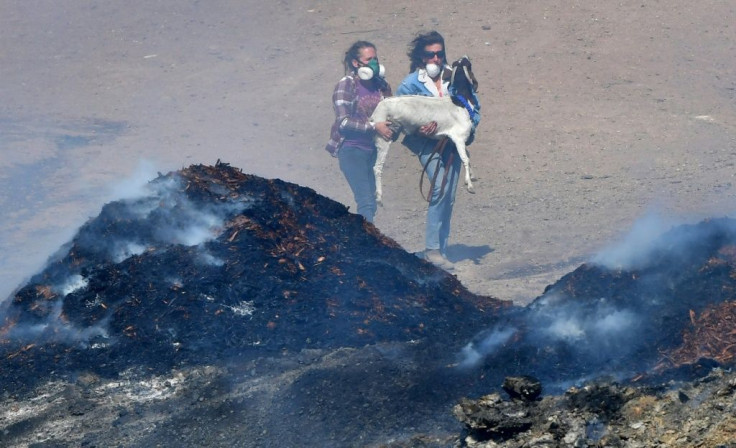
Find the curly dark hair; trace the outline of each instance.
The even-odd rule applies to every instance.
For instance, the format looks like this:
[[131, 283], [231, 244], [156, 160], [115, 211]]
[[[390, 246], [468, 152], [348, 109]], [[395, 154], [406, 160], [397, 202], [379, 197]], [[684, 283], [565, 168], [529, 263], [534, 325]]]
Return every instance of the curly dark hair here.
[[370, 42], [361, 40], [354, 43], [351, 46], [346, 52], [343, 61], [344, 66], [346, 74], [351, 73], [355, 73], [357, 69], [352, 64], [353, 59], [359, 60], [360, 56], [360, 51], [364, 48], [376, 48], [374, 44]]
[[436, 31], [430, 31], [430, 32], [419, 34], [414, 38], [410, 44], [408, 54], [410, 61], [410, 73], [415, 71], [416, 69], [424, 66], [423, 57], [425, 46], [436, 44], [438, 43], [442, 45], [444, 51], [446, 51], [445, 41], [442, 35]]

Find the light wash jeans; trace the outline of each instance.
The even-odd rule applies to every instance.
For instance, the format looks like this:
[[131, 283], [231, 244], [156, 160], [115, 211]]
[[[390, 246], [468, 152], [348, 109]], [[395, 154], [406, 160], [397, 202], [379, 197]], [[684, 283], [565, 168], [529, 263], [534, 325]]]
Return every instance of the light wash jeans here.
[[[426, 219], [425, 241], [426, 249], [439, 249], [443, 256], [447, 255], [446, 251], [450, 234], [452, 213], [456, 195], [456, 191], [462, 165], [461, 161], [452, 142], [448, 140], [441, 157], [433, 153], [437, 140], [424, 139], [423, 144], [414, 147], [422, 167], [427, 166], [425, 181], [425, 185], [431, 185], [435, 173], [439, 170], [428, 207]], [[452, 160], [447, 171], [447, 177], [443, 190], [442, 182], [447, 164], [452, 155]]]
[[354, 199], [357, 205], [357, 212], [364, 217], [367, 221], [372, 223], [377, 209], [376, 197], [375, 196], [376, 188], [373, 167], [376, 161], [377, 153], [375, 150], [369, 152], [355, 147], [347, 146], [343, 146], [338, 153], [339, 165], [353, 193]]

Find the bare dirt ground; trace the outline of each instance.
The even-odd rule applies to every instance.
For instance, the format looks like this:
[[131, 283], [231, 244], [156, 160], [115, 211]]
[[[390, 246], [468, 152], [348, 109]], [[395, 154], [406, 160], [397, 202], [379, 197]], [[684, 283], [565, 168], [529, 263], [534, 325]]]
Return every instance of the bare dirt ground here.
[[[478, 177], [475, 196], [459, 189], [450, 257], [457, 264], [456, 276], [473, 292], [526, 303], [567, 272], [626, 233], [636, 220], [652, 210], [671, 220], [690, 221], [734, 211], [734, 157], [736, 153], [736, 4], [719, 0], [586, 2], [578, 1], [361, 1], [109, 1], [0, 0], [0, 241], [0, 297], [5, 297], [108, 201], [134, 192], [134, 184], [194, 163], [213, 164], [219, 159], [257, 175], [295, 182], [353, 207], [352, 197], [335, 161], [323, 150], [333, 115], [329, 96], [342, 71], [340, 62], [345, 49], [356, 39], [373, 40], [394, 87], [408, 71], [407, 45], [415, 33], [435, 29], [446, 36], [449, 58], [470, 55], [479, 81], [483, 118], [471, 154]], [[424, 204], [419, 192], [420, 163], [396, 143], [385, 168], [385, 206], [379, 211], [375, 225], [409, 251], [423, 250]]]

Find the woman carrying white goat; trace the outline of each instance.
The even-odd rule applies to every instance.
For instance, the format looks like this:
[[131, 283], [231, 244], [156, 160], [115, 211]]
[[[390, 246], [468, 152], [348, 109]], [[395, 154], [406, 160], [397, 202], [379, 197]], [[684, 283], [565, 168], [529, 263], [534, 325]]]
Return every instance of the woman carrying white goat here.
[[[430, 122], [421, 127], [417, 133], [408, 135], [403, 140], [404, 145], [419, 157], [423, 170], [426, 166], [427, 179], [438, 179], [433, 184], [426, 217], [425, 244], [426, 250], [418, 255], [444, 269], [452, 269], [453, 265], [447, 258], [447, 249], [450, 232], [452, 215], [458, 181], [462, 166], [453, 143], [449, 140], [440, 155], [434, 151], [438, 141], [429, 137], [435, 133], [438, 125], [434, 122]], [[435, 31], [417, 35], [411, 43], [408, 55], [411, 62], [409, 75], [402, 81], [397, 90], [397, 95], [419, 95], [441, 97], [449, 95], [448, 89], [449, 81], [443, 80], [442, 73], [447, 68], [444, 37]], [[475, 113], [472, 118], [474, 130], [480, 118], [480, 113]], [[479, 112], [480, 106], [476, 97], [474, 101], [478, 105], [475, 110]], [[446, 176], [445, 182], [439, 180]]]
[[346, 75], [337, 83], [332, 98], [336, 119], [331, 129], [330, 139], [325, 149], [334, 157], [338, 157], [340, 167], [352, 191], [357, 207], [357, 212], [369, 222], [373, 222], [377, 207], [375, 194], [376, 187], [373, 169], [377, 154], [373, 139], [376, 133], [387, 140], [391, 139], [393, 134], [387, 122], [371, 123], [370, 118], [380, 100], [391, 95], [391, 89], [383, 77], [383, 68], [378, 62], [376, 48], [372, 43], [365, 41], [357, 41], [347, 50], [343, 61]]

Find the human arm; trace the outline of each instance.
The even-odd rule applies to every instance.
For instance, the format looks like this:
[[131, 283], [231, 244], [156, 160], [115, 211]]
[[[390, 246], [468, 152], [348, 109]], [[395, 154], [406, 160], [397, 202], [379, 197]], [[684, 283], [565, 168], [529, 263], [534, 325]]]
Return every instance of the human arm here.
[[388, 141], [393, 138], [393, 131], [390, 127], [391, 123], [390, 121], [384, 121], [382, 122], [378, 122], [374, 123], [374, 128], [377, 134], [381, 136], [384, 140]]
[[396, 96], [409, 95], [427, 95], [426, 92], [421, 91], [416, 84], [411, 82], [406, 78], [399, 86], [396, 92]]
[[[351, 78], [346, 76], [338, 83], [333, 94], [333, 104], [340, 133], [353, 132], [362, 132], [360, 133], [376, 132], [383, 138], [387, 140], [391, 139], [392, 133], [388, 127], [390, 122], [373, 123], [368, 119], [359, 116], [355, 114], [357, 98], [355, 86], [355, 81]], [[391, 91], [387, 84], [386, 88], [382, 90], [384, 96], [391, 96]]]
[[[391, 121], [373, 122], [368, 118], [363, 117], [362, 114], [356, 114], [357, 94], [353, 78], [345, 77], [338, 83], [333, 94], [333, 104], [339, 131], [343, 135], [356, 132], [361, 133], [369, 133], [376, 132], [387, 141], [393, 138], [393, 131], [390, 129]], [[391, 96], [391, 88], [386, 84], [381, 90], [383, 96]]]
[[420, 127], [417, 132], [422, 135], [427, 136], [433, 136], [437, 129], [437, 123], [436, 121], [432, 121]]
[[355, 116], [355, 111], [357, 98], [354, 80], [347, 75], [339, 81], [333, 93], [333, 106], [340, 132], [350, 131], [357, 132], [369, 132], [373, 130], [373, 125], [368, 120], [359, 118]]

